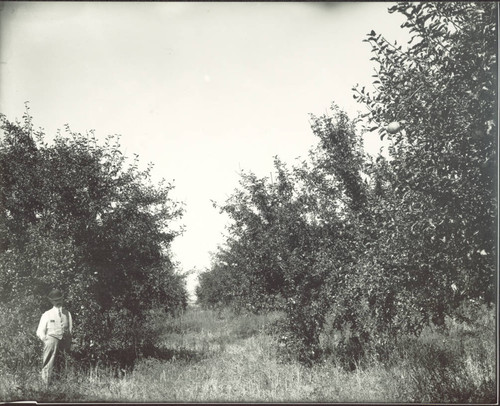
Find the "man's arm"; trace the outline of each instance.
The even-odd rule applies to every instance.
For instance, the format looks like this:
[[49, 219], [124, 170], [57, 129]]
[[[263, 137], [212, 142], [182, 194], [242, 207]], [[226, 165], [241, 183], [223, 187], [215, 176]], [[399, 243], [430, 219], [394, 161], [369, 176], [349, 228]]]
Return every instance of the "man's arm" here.
[[42, 341], [45, 340], [46, 336], [47, 326], [47, 318], [46, 313], [44, 313], [41, 318], [37, 329], [36, 334]]

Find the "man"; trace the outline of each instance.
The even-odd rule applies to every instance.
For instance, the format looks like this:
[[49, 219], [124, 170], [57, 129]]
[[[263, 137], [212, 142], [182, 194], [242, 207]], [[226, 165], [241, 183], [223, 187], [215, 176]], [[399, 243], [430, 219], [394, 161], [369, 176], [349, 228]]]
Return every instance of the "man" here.
[[41, 370], [42, 379], [47, 387], [51, 382], [55, 364], [57, 367], [66, 351], [69, 351], [71, 343], [72, 323], [72, 318], [70, 312], [63, 307], [63, 295], [58, 289], [54, 289], [49, 293], [48, 298], [51, 302], [53, 307], [42, 315], [36, 334], [41, 339], [44, 344], [42, 371]]

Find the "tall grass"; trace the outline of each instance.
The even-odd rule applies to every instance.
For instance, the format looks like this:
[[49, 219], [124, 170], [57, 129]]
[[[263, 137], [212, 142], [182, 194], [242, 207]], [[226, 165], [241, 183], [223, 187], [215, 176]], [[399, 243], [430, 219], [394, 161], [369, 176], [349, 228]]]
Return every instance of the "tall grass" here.
[[[278, 337], [268, 333], [272, 324], [283, 315], [276, 313], [261, 315], [235, 315], [227, 311], [217, 312], [198, 309], [190, 309], [176, 319], [152, 313], [150, 321], [157, 329], [158, 343], [137, 360], [132, 368], [117, 369], [104, 365], [85, 366], [70, 361], [65, 377], [49, 390], [44, 389], [39, 379], [39, 371], [29, 366], [8, 371], [3, 370], [0, 380], [0, 400], [35, 400], [45, 402], [290, 402], [418, 402], [496, 403], [496, 371], [494, 315], [486, 309], [473, 325], [448, 320], [448, 329], [429, 328], [418, 338], [407, 337], [394, 347], [389, 361], [364, 360], [355, 371], [347, 371], [330, 358], [310, 368], [294, 363], [281, 363], [276, 356]], [[334, 345], [328, 339], [324, 345]]]

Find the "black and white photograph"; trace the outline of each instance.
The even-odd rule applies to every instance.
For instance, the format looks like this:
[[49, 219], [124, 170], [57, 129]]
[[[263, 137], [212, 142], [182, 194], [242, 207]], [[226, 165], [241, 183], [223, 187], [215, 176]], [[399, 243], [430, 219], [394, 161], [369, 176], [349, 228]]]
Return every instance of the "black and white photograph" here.
[[498, 404], [498, 20], [498, 2], [444, 1], [233, 2], [119, 1], [0, 1], [0, 402], [77, 403], [159, 403]]

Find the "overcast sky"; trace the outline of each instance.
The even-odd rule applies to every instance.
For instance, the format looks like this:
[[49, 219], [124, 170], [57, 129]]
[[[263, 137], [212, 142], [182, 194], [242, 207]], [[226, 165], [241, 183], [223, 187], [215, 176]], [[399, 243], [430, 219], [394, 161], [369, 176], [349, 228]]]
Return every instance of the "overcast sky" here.
[[[73, 131], [83, 132], [94, 129], [98, 139], [110, 134], [121, 134], [122, 152], [131, 157], [137, 152], [141, 163], [153, 162], [153, 179], [165, 178], [175, 184], [173, 198], [186, 202], [185, 234], [174, 242], [173, 251], [184, 272], [195, 267], [201, 270], [210, 265], [210, 255], [221, 242], [226, 219], [212, 207], [211, 200], [222, 203], [238, 185], [239, 169], [251, 170], [260, 176], [270, 175], [274, 154], [291, 164], [297, 156], [306, 156], [309, 148], [316, 142], [309, 125], [309, 112], [321, 116], [334, 101], [352, 116], [363, 107], [354, 103], [351, 88], [358, 83], [370, 85], [373, 69], [369, 45], [362, 41], [372, 29], [402, 44], [407, 37], [400, 27], [403, 17], [386, 12], [392, 3], [378, 2], [310, 3], [193, 2], [5, 2], [1, 4], [0, 47], [0, 112], [12, 120], [23, 116], [25, 100], [29, 102], [35, 126], [44, 128], [49, 137], [68, 123]], [[374, 133], [365, 143], [375, 152], [380, 146]], [[195, 279], [191, 276], [188, 286], [192, 289]]]

